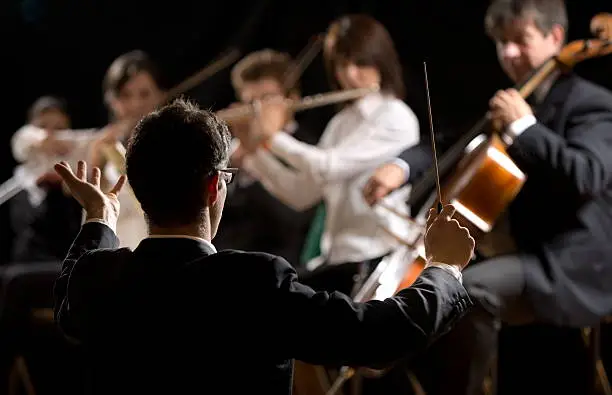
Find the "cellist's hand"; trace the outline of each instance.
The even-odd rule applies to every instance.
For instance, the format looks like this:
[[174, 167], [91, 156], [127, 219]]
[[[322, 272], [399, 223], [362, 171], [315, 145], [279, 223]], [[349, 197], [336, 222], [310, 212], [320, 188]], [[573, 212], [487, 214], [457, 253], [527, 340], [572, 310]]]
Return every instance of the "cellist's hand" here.
[[527, 102], [522, 97], [519, 92], [514, 89], [499, 90], [490, 101], [491, 118], [494, 122], [498, 122], [503, 129], [507, 128], [511, 123], [528, 115], [533, 115], [533, 111]]
[[471, 237], [467, 228], [460, 226], [459, 222], [451, 217], [455, 214], [455, 208], [451, 205], [445, 205], [439, 215], [435, 209], [431, 209], [427, 221], [427, 230], [425, 236], [425, 251], [428, 262], [442, 263], [454, 266], [461, 270], [469, 263], [474, 252], [475, 240]]
[[394, 190], [402, 186], [406, 180], [406, 174], [403, 168], [398, 165], [393, 163], [391, 163], [380, 166], [370, 178], [366, 184], [363, 191], [364, 198], [369, 205], [373, 205]]
[[261, 137], [269, 138], [284, 128], [290, 117], [291, 111], [290, 113], [289, 101], [284, 97], [280, 95], [276, 95], [260, 101], [255, 102], [256, 113], [255, 114], [255, 121], [258, 127], [256, 129]]

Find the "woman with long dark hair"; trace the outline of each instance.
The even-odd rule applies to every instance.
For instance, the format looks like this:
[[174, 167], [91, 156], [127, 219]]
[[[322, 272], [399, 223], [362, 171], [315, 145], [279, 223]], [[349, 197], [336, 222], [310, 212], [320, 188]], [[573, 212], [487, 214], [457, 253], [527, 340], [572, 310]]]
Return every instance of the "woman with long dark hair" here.
[[[281, 100], [266, 100], [261, 102], [259, 114], [248, 135], [240, 136], [242, 146], [250, 152], [243, 162], [243, 168], [259, 180], [269, 192], [288, 205], [298, 210], [306, 209], [324, 201], [326, 215], [321, 244], [321, 256], [310, 262], [309, 271], [301, 274], [301, 280], [316, 289], [336, 290], [349, 294], [355, 289], [355, 277], [359, 274], [368, 275], [383, 257], [398, 247], [398, 242], [381, 228], [381, 224], [393, 228], [393, 213], [373, 209], [365, 202], [361, 191], [368, 177], [377, 166], [390, 160], [403, 150], [419, 143], [419, 123], [415, 114], [403, 101], [405, 90], [399, 58], [389, 33], [381, 23], [366, 15], [347, 15], [331, 23], [324, 41], [324, 57], [332, 86], [341, 90], [372, 89], [371, 93], [351, 102], [345, 102], [337, 114], [331, 119], [316, 146], [301, 142], [282, 130], [288, 103]], [[398, 207], [405, 206], [403, 194], [399, 193], [389, 197], [391, 205]], [[293, 169], [282, 166], [278, 158], [290, 164]]]

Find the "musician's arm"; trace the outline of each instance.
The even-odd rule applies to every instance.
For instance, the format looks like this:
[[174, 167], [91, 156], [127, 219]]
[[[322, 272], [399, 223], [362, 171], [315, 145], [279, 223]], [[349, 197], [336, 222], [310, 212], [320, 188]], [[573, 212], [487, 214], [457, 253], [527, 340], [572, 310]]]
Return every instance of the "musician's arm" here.
[[354, 133], [346, 137], [346, 141], [331, 148], [322, 148], [304, 143], [285, 133], [276, 133], [269, 142], [271, 151], [298, 169], [310, 174], [312, 178], [322, 183], [333, 182], [349, 178], [376, 167], [389, 158], [396, 157], [403, 149], [418, 144], [420, 136], [418, 120], [412, 113], [391, 108], [387, 116], [379, 121], [361, 125]]
[[405, 183], [415, 183], [432, 164], [432, 155], [430, 142], [422, 141], [420, 143], [405, 150], [392, 162], [403, 168], [405, 173]]
[[260, 182], [268, 192], [290, 207], [301, 212], [311, 207], [321, 200], [323, 195], [322, 186], [310, 177], [309, 174], [291, 169], [284, 165], [265, 149], [259, 149], [254, 153], [244, 158], [243, 163], [243, 169]]
[[11, 148], [13, 156], [15, 160], [22, 163], [27, 161], [33, 157], [42, 143], [48, 136], [48, 134], [45, 130], [29, 124], [26, 124], [16, 131], [11, 140]]
[[[397, 360], [417, 353], [425, 348], [439, 336], [448, 331], [472, 304], [466, 291], [458, 280], [450, 272], [437, 267], [426, 268], [412, 286], [398, 293], [395, 297], [380, 301], [373, 301], [363, 304], [353, 302], [349, 297], [340, 293], [317, 292], [298, 282], [295, 271], [286, 261], [275, 257], [274, 265], [277, 295], [274, 299], [273, 314], [279, 322], [276, 327], [291, 327], [291, 338], [284, 342], [290, 350], [290, 357], [316, 364], [363, 366], [382, 368]], [[302, 340], [295, 343], [294, 338]]]
[[612, 181], [612, 131], [612, 102], [600, 97], [591, 97], [590, 100], [586, 98], [569, 114], [565, 138], [537, 122], [533, 116], [524, 117], [510, 125], [509, 133], [514, 136], [514, 141], [507, 151], [528, 174], [531, 168], [536, 168], [540, 171], [549, 171], [551, 177], [562, 177], [571, 182], [577, 194], [587, 197], [597, 195], [609, 186]]
[[[51, 136], [46, 130], [31, 124], [26, 124], [19, 129], [12, 137], [11, 142], [12, 153], [15, 159], [19, 162], [25, 162], [32, 159], [43, 150], [43, 145], [52, 135], [52, 139], [59, 142], [76, 143], [80, 140], [93, 138], [96, 129], [82, 129], [74, 130], [68, 129], [55, 131]], [[42, 152], [44, 155], [53, 155], [53, 152]]]

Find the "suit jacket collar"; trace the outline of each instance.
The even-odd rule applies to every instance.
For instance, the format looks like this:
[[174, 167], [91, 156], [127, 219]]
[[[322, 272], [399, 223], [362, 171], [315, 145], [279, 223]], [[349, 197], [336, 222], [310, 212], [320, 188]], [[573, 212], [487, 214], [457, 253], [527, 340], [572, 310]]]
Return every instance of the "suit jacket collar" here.
[[142, 240], [138, 246], [134, 251], [135, 254], [151, 255], [153, 259], [160, 261], [181, 262], [186, 262], [212, 255], [216, 253], [214, 247], [205, 242], [190, 238], [147, 238]]
[[572, 73], [561, 75], [557, 78], [550, 88], [544, 99], [535, 105], [534, 111], [536, 117], [540, 123], [547, 125], [556, 119], [556, 114], [562, 107], [566, 101], [574, 81], [575, 77]]

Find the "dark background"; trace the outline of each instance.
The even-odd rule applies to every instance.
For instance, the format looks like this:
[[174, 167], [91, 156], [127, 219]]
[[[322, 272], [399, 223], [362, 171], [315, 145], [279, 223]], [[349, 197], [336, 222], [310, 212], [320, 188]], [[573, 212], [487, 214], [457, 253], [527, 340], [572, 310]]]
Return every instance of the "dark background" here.
[[[404, 66], [409, 93], [408, 101], [427, 127], [426, 102], [422, 62], [427, 60], [436, 132], [453, 135], [464, 131], [485, 112], [489, 98], [496, 90], [510, 85], [496, 61], [494, 44], [484, 35], [483, 18], [488, 0], [315, 0], [304, 2], [276, 0], [247, 2], [227, 1], [63, 0], [11, 0], [2, 2], [0, 25], [2, 30], [3, 122], [0, 144], [0, 181], [10, 177], [15, 163], [10, 153], [9, 138], [24, 123], [26, 108], [41, 94], [56, 94], [67, 98], [75, 127], [104, 126], [107, 114], [101, 99], [101, 81], [110, 62], [121, 53], [137, 48], [147, 51], [160, 65], [167, 78], [168, 87], [174, 85], [199, 70], [232, 44], [244, 52], [269, 47], [297, 55], [313, 35], [324, 31], [331, 20], [343, 14], [359, 12], [369, 13], [385, 24], [394, 38]], [[570, 19], [569, 40], [589, 38], [589, 21], [597, 12], [612, 11], [612, 0], [568, 1]], [[188, 93], [202, 105], [218, 109], [234, 100], [227, 69]], [[579, 64], [575, 69], [582, 75], [612, 89], [612, 55]], [[304, 95], [329, 90], [320, 55], [304, 73], [302, 80]], [[7, 261], [10, 234], [5, 204], [0, 209], [0, 260]], [[324, 124], [332, 108], [312, 112]]]
[[[489, 99], [496, 90], [511, 86], [497, 63], [494, 45], [484, 34], [483, 19], [488, 0], [314, 0], [305, 2], [278, 0], [243, 2], [234, 1], [74, 0], [2, 0], [0, 4], [1, 61], [3, 82], [2, 127], [0, 142], [0, 182], [10, 177], [15, 164], [10, 152], [9, 138], [24, 123], [26, 109], [38, 97], [45, 94], [61, 95], [67, 99], [75, 128], [96, 127], [106, 124], [107, 112], [102, 103], [101, 82], [106, 69], [114, 58], [130, 49], [146, 50], [160, 65], [167, 78], [167, 86], [173, 86], [205, 66], [221, 52], [235, 44], [243, 53], [267, 47], [298, 54], [312, 36], [325, 30], [330, 21], [344, 13], [367, 12], [385, 24], [393, 36], [402, 60], [409, 92], [407, 103], [419, 114], [426, 133], [428, 129], [422, 63], [427, 61], [436, 133], [452, 136], [463, 132], [485, 113]], [[589, 20], [598, 12], [612, 12], [612, 0], [569, 0], [569, 40], [590, 38]], [[220, 109], [233, 100], [228, 69], [190, 91], [188, 95], [204, 106]], [[547, 337], [549, 347], [540, 346], [539, 355], [571, 355], [569, 348], [579, 349], [583, 347], [579, 337], [558, 332], [554, 335], [535, 332], [531, 341], [510, 344], [516, 354]], [[612, 89], [612, 56], [579, 63], [575, 70], [583, 76]], [[305, 72], [302, 79], [303, 94], [311, 94], [329, 91], [320, 55]], [[7, 262], [11, 237], [6, 204], [0, 207], [0, 265]], [[533, 372], [526, 380], [541, 379], [542, 362], [531, 353], [530, 366], [525, 366], [525, 359], [516, 359], [522, 371]], [[567, 366], [549, 365], [549, 377], [570, 377], [577, 374], [576, 365]], [[323, 125], [334, 108], [312, 110], [312, 115]]]

